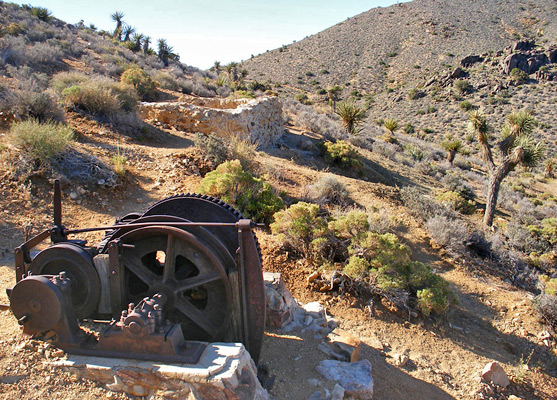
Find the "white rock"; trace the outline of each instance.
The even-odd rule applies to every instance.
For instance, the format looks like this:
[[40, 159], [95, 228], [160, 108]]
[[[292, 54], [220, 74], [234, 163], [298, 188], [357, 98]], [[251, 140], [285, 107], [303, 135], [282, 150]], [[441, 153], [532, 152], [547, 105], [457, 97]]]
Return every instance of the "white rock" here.
[[484, 368], [481, 375], [484, 380], [488, 382], [491, 382], [501, 387], [506, 387], [510, 384], [510, 380], [502, 367], [496, 362], [489, 362]]
[[345, 395], [353, 397], [357, 399], [366, 400], [371, 399], [373, 395], [373, 380], [371, 370], [371, 363], [366, 359], [352, 363], [330, 360], [322, 360], [316, 368], [316, 371], [326, 378], [337, 382], [345, 390]]

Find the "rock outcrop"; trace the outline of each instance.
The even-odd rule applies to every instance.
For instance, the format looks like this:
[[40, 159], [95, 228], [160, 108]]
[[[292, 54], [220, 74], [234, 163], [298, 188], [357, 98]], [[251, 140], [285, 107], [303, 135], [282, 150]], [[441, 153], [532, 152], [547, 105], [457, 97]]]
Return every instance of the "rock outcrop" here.
[[190, 99], [180, 102], [158, 102], [154, 103], [142, 102], [138, 108], [143, 119], [152, 121], [156, 124], [167, 125], [179, 130], [209, 134], [213, 133], [221, 137], [227, 137], [236, 136], [258, 144], [262, 147], [267, 147], [275, 144], [284, 131], [282, 109], [279, 99], [275, 97], [262, 97], [255, 99]]
[[545, 49], [536, 49], [533, 42], [527, 41], [522, 42], [516, 42], [509, 48], [510, 54], [505, 57], [501, 62], [501, 66], [505, 74], [509, 74], [515, 68], [527, 73], [530, 74], [536, 73], [540, 68], [548, 64], [557, 62], [557, 47], [552, 47]]

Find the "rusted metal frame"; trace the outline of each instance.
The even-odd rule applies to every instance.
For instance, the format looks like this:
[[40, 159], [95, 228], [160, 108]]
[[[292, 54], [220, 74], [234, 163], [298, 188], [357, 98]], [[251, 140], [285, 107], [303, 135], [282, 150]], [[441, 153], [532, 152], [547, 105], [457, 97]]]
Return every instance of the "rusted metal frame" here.
[[108, 247], [109, 261], [109, 274], [110, 300], [112, 315], [116, 315], [120, 314], [123, 308], [123, 278], [120, 266], [121, 254], [121, 241], [117, 239], [110, 242]]
[[[103, 230], [111, 230], [125, 228], [135, 228], [157, 226], [165, 226], [178, 227], [182, 226], [203, 227], [238, 227], [238, 223], [227, 223], [205, 222], [146, 222], [144, 223], [132, 223], [108, 226], [68, 230], [64, 230], [64, 234], [73, 234], [84, 233]], [[250, 222], [250, 226], [259, 227], [264, 227], [264, 224], [254, 224]]]
[[51, 229], [44, 231], [33, 237], [29, 240], [16, 248], [15, 247], [14, 253], [16, 272], [16, 281], [19, 282], [27, 272], [26, 268], [26, 264], [31, 262], [30, 250], [46, 239], [51, 235]]
[[252, 230], [253, 225], [251, 221], [246, 219], [242, 219], [237, 222], [239, 239], [239, 280], [241, 287], [243, 340], [254, 361], [258, 361], [262, 344], [265, 325], [265, 296], [261, 264], [257, 247]]

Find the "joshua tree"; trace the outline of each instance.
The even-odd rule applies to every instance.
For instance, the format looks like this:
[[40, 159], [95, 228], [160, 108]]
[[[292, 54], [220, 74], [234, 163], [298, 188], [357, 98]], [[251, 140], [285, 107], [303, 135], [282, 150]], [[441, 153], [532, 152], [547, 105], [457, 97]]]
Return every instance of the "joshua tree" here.
[[498, 145], [502, 158], [498, 166], [494, 162], [491, 146], [488, 142], [488, 133], [490, 129], [485, 117], [481, 112], [475, 111], [470, 114], [469, 130], [475, 134], [482, 150], [482, 155], [488, 169], [488, 192], [486, 202], [486, 208], [483, 221], [486, 226], [492, 226], [497, 203], [500, 186], [503, 180], [517, 165], [521, 164], [527, 167], [533, 167], [540, 161], [543, 156], [545, 148], [543, 143], [535, 140], [531, 134], [537, 123], [533, 116], [525, 111], [508, 114], [506, 122], [501, 131], [503, 139]]
[[143, 34], [139, 33], [134, 33], [132, 36], [131, 40], [133, 44], [133, 46], [132, 50], [136, 52], [139, 52], [141, 49], [141, 44], [144, 39], [144, 38]]
[[342, 91], [342, 87], [338, 86], [339, 85], [336, 85], [328, 87], [327, 88], [326, 90], [329, 98], [329, 103], [333, 109], [333, 112], [336, 113], [336, 102], [340, 99], [340, 95]]
[[114, 31], [112, 36], [120, 41], [121, 40], [122, 28], [124, 13], [119, 11], [117, 11], [111, 15], [111, 17], [116, 23], [116, 27]]
[[230, 62], [229, 64], [225, 65], [225, 69], [228, 74], [230, 79], [235, 82], [236, 81], [238, 81], [238, 63], [234, 62]]
[[177, 54], [173, 53], [173, 48], [167, 44], [166, 40], [164, 39], [159, 39], [158, 44], [158, 56], [165, 66], [169, 66], [168, 65], [169, 58], [170, 59], [178, 61], [179, 60], [179, 56]]
[[348, 134], [358, 134], [362, 130], [361, 125], [366, 116], [364, 108], [358, 105], [351, 101], [339, 103], [338, 109], [335, 113], [341, 118], [343, 126], [346, 130]]
[[451, 165], [453, 165], [452, 164], [457, 153], [461, 151], [462, 147], [462, 142], [459, 140], [453, 140], [449, 137], [448, 139], [441, 142], [441, 147], [448, 152], [447, 159]]
[[214, 72], [218, 75], [220, 71], [221, 65], [222, 64], [218, 61], [215, 61], [213, 67]]
[[134, 33], [135, 33], [135, 29], [129, 25], [125, 25], [123, 30], [124, 38], [124, 42], [126, 42], [130, 40], [130, 36]]
[[148, 54], [150, 49], [149, 47], [151, 42], [151, 38], [149, 36], [145, 36], [143, 39], [143, 45], [142, 50], [144, 54]]

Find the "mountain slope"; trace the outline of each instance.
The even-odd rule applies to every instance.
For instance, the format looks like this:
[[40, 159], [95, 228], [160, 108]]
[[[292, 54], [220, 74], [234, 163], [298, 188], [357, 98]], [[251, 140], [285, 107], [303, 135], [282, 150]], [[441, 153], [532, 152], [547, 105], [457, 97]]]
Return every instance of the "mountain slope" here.
[[543, 33], [545, 38], [555, 38], [557, 31], [557, 6], [553, 0], [542, 0], [534, 2], [501, 0], [495, 1], [451, 0], [416, 0], [384, 8], [376, 8], [356, 16], [301, 41], [262, 54], [243, 63], [253, 79], [266, 80], [290, 85], [307, 90], [312, 87], [310, 81], [317, 81], [324, 88], [332, 84], [349, 85], [354, 89], [369, 93], [380, 90], [390, 83], [395, 85], [424, 80], [434, 72], [442, 70], [446, 65], [456, 65], [463, 56], [500, 50], [516, 39]]

